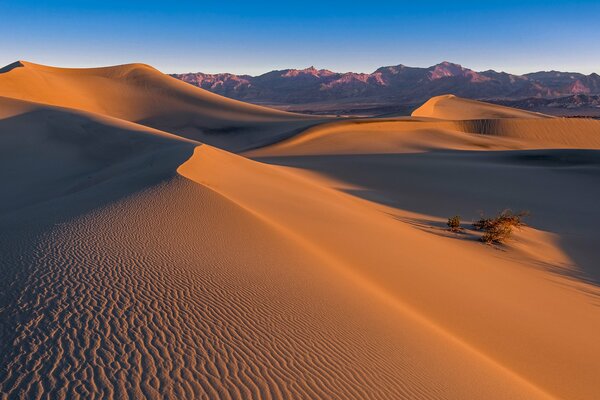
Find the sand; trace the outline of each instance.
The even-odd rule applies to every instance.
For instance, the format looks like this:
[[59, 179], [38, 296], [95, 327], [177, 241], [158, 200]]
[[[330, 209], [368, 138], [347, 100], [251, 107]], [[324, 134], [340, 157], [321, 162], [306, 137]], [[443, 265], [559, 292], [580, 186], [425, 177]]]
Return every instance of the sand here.
[[90, 112], [113, 117], [170, 132], [189, 139], [198, 140], [232, 150], [241, 150], [249, 147], [267, 144], [293, 134], [298, 130], [322, 120], [314, 117], [280, 111], [231, 100], [194, 87], [162, 73], [145, 64], [130, 64], [111, 67], [83, 69], [49, 67], [20, 60], [7, 72], [0, 74], [0, 96], [8, 97]]
[[[600, 346], [596, 333], [600, 330], [597, 213], [600, 122], [523, 116], [520, 111], [445, 97], [442, 116], [437, 106], [424, 115], [401, 119], [320, 120], [231, 101], [176, 82], [150, 67], [139, 65], [82, 70], [61, 69], [21, 62], [0, 72], [0, 166], [4, 194], [0, 201], [0, 363], [0, 392], [11, 398], [165, 398], [524, 399], [591, 399], [599, 392]], [[489, 246], [477, 242], [478, 232], [450, 233], [444, 229], [445, 218], [459, 212], [466, 221], [506, 207], [531, 209], [530, 224], [505, 245]]]
[[530, 112], [483, 102], [474, 100], [460, 98], [453, 95], [443, 95], [434, 97], [429, 100], [424, 104], [413, 112], [411, 116], [450, 120], [465, 120], [488, 119], [513, 118], [551, 118], [551, 117], [540, 113]]

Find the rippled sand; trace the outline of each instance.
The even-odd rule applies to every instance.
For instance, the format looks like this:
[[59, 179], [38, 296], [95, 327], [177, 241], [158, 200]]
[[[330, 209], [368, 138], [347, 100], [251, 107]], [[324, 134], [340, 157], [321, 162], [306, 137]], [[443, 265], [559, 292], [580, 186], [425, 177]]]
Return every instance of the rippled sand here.
[[[435, 114], [407, 119], [323, 121], [226, 100], [168, 78], [150, 67], [138, 65], [86, 70], [65, 70], [23, 63], [0, 74], [0, 165], [3, 195], [0, 205], [0, 392], [7, 398], [205, 398], [484, 399], [593, 398], [599, 391], [600, 362], [597, 234], [600, 160], [597, 123], [508, 114], [503, 108], [446, 97], [444, 111], [460, 109], [458, 116]], [[481, 210], [491, 214], [504, 206], [532, 209], [530, 224], [505, 246], [487, 246], [477, 242], [478, 233], [451, 234], [444, 229], [445, 218], [459, 212], [467, 222]], [[202, 143], [198, 139], [229, 150], [248, 150], [240, 155]]]

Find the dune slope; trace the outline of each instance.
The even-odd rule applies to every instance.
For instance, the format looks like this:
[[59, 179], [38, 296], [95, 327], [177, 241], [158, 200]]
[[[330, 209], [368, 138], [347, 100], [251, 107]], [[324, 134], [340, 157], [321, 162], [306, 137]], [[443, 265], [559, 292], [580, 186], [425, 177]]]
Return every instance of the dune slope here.
[[[258, 215], [243, 203], [230, 200], [207, 186], [175, 175], [176, 165], [184, 175], [193, 144], [158, 131], [91, 114], [3, 99], [10, 116], [0, 126], [4, 153], [2, 169], [18, 173], [27, 184], [16, 201], [2, 203], [0, 239], [1, 260], [0, 307], [0, 391], [12, 398], [136, 398], [195, 397], [206, 398], [458, 398], [485, 396], [492, 398], [549, 398], [543, 391], [470, 350], [417, 316], [371, 294], [372, 290], [341, 272], [330, 257]], [[213, 147], [199, 147], [211, 167], [198, 170], [210, 178], [212, 168], [244, 169], [246, 165], [241, 157], [223, 158]], [[29, 180], [34, 168], [44, 170], [38, 181]], [[475, 382], [469, 386], [460, 384], [467, 376]], [[20, 179], [12, 174], [5, 182], [12, 184]], [[27, 203], [27, 193], [40, 194]], [[226, 183], [236, 185], [237, 177]]]
[[465, 99], [451, 95], [434, 96], [411, 114], [414, 117], [425, 117], [449, 120], [493, 119], [504, 118], [551, 118], [543, 114], [525, 111], [469, 99]]
[[[5, 195], [0, 200], [0, 393], [8, 398], [145, 398], [282, 399], [286, 398], [401, 399], [590, 399], [598, 393], [600, 346], [597, 284], [591, 278], [599, 244], [595, 237], [599, 155], [594, 121], [563, 122], [449, 98], [427, 115], [409, 120], [354, 120], [315, 125], [322, 121], [223, 99], [167, 77], [148, 66], [139, 64], [95, 69], [61, 69], [20, 62], [0, 70], [0, 187]], [[531, 224], [506, 246], [483, 246], [473, 231], [454, 236], [443, 229], [444, 216], [504, 206], [532, 208]], [[252, 149], [241, 156], [201, 143], [197, 140], [238, 151]], [[578, 208], [564, 209], [563, 205], [577, 202]]]
[[189, 138], [232, 149], [248, 148], [269, 143], [315, 122], [315, 118], [298, 114], [293, 114], [231, 100], [192, 86], [166, 75], [147, 65], [141, 64], [130, 64], [110, 67], [78, 69], [50, 67], [20, 60], [0, 73], [0, 96], [92, 112], [134, 122]]
[[[296, 163], [294, 157], [286, 164], [315, 172], [319, 175], [275, 168], [244, 160], [239, 160], [240, 168], [226, 162], [212, 163], [215, 154], [203, 157], [210, 150], [196, 149], [194, 158], [179, 169], [180, 173], [215, 189], [272, 221], [276, 221], [334, 259], [340, 270], [350, 274], [380, 296], [403, 305], [522, 377], [560, 397], [587, 398], [596, 391], [595, 377], [599, 371], [596, 361], [600, 352], [594, 333], [600, 326], [600, 315], [593, 301], [581, 292], [595, 291], [594, 286], [568, 280], [559, 285], [551, 281], [560, 278], [536, 267], [541, 263], [569, 266], [573, 262], [548, 235], [534, 231], [527, 232], [521, 241], [528, 244], [522, 251], [535, 255], [541, 234], [550, 258], [527, 257], [522, 253], [514, 260], [514, 253], [501, 257], [491, 249], [471, 240], [463, 241], [445, 235], [434, 227], [441, 221], [425, 214], [409, 213], [383, 207], [348, 196], [344, 191], [361, 195], [361, 188], [369, 189], [368, 182], [389, 185], [389, 190], [403, 190], [396, 183], [394, 164], [386, 163], [388, 174], [370, 158], [352, 157], [338, 167], [349, 175], [336, 174], [334, 169], [319, 168], [319, 158], [312, 157]], [[422, 190], [431, 177], [417, 169], [421, 187], [407, 180], [410, 196], [423, 203], [428, 193]], [[369, 200], [379, 200], [388, 193], [376, 186]], [[266, 160], [286, 165], [285, 159]], [[231, 156], [219, 151], [221, 159]], [[491, 312], [495, 318], [485, 318]]]
[[[0, 381], [2, 392], [27, 398], [39, 395], [70, 398], [174, 397], [225, 398], [460, 398], [485, 396], [491, 398], [548, 398], [541, 391], [469, 353], [446, 338], [379, 301], [330, 268], [329, 264], [241, 207], [194, 183], [179, 177], [41, 232], [15, 255], [14, 247], [3, 248], [3, 270], [8, 263], [28, 269], [19, 277], [23, 283], [15, 302], [2, 311], [4, 336], [3, 369]], [[474, 384], [460, 384], [468, 376]], [[3, 247], [15, 242], [2, 240]]]
[[177, 165], [183, 162], [197, 143], [174, 135], [117, 119], [86, 112], [49, 106], [18, 100], [0, 97], [0, 130], [1, 134], [0, 163], [3, 173], [2, 185], [5, 192], [11, 195], [0, 198], [0, 213], [7, 213], [51, 199], [81, 191], [103, 182], [138, 174], [143, 171], [145, 175], [164, 175], [165, 171], [175, 169]]
[[253, 157], [282, 155], [287, 156], [296, 155], [373, 154], [416, 153], [438, 150], [473, 150], [477, 151], [492, 150], [559, 149], [600, 149], [600, 121], [589, 119], [551, 118], [514, 118], [461, 120], [457, 119], [445, 120], [434, 120], [426, 118], [398, 119], [373, 118], [345, 120], [319, 124], [275, 144], [244, 152], [245, 155]]

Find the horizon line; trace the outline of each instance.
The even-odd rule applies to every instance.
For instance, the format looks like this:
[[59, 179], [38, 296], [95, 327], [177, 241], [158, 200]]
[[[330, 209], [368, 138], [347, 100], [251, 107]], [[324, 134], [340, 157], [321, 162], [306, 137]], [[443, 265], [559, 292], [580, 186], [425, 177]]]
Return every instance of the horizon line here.
[[27, 62], [44, 66], [57, 68], [76, 69], [100, 68], [132, 64], [144, 64], [152, 67], [167, 75], [176, 75], [194, 73], [200, 73], [213, 75], [222, 74], [230, 74], [240, 76], [244, 75], [254, 77], [260, 76], [275, 71], [298, 70], [298, 71], [307, 70], [312, 68], [318, 71], [328, 71], [341, 74], [353, 73], [358, 74], [373, 74], [379, 69], [383, 68], [403, 66], [409, 68], [416, 68], [425, 69], [446, 63], [460, 66], [460, 67], [480, 73], [490, 71], [518, 76], [542, 72], [554, 72], [580, 74], [587, 76], [594, 75], [600, 75], [600, 72], [593, 71], [588, 73], [574, 70], [563, 70], [553, 67], [546, 69], [529, 70], [529, 72], [519, 73], [509, 72], [503, 69], [489, 68], [485, 69], [473, 68], [466, 66], [462, 63], [449, 61], [445, 60], [428, 66], [417, 66], [404, 64], [400, 63], [396, 64], [382, 65], [374, 69], [370, 72], [354, 70], [347, 70], [343, 71], [333, 67], [317, 67], [313, 64], [307, 67], [291, 67], [283, 68], [274, 66], [260, 72], [229, 72], [237, 70], [235, 68], [222, 70], [217, 73], [210, 69], [205, 70], [199, 69], [176, 72], [168, 71], [169, 67], [164, 69], [154, 63], [139, 61], [113, 63], [100, 65], [96, 64], [84, 63], [76, 66], [72, 64], [64, 65], [54, 65], [47, 63], [26, 60], [21, 58], [2, 65], [0, 69], [2, 69], [18, 62]]

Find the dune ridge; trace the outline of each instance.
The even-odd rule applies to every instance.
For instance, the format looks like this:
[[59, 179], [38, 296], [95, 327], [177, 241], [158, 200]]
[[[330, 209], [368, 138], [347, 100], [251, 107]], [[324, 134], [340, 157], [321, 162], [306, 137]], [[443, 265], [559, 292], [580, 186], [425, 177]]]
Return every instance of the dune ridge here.
[[0, 74], [0, 96], [24, 100], [44, 104], [81, 110], [114, 117], [172, 133], [194, 140], [199, 140], [222, 147], [236, 150], [268, 144], [323, 119], [266, 108], [225, 98], [192, 86], [168, 76], [145, 64], [133, 64], [96, 68], [61, 68], [44, 66], [20, 60], [19, 65]]
[[438, 150], [473, 150], [478, 151], [540, 149], [600, 149], [600, 121], [589, 119], [556, 118], [550, 119], [524, 119], [518, 118], [496, 119], [447, 120], [384, 118], [386, 119], [362, 119], [338, 121], [321, 124], [308, 128], [296, 135], [268, 146], [243, 152], [246, 156], [257, 157], [262, 155], [269, 156], [317, 155], [322, 154], [373, 154], [419, 152]]
[[516, 109], [469, 99], [460, 98], [453, 95], [442, 95], [433, 97], [416, 110], [412, 112], [411, 116], [418, 117], [424, 117], [448, 120], [490, 119], [505, 118], [553, 118], [543, 114]]
[[[600, 327], [596, 273], [595, 203], [600, 195], [594, 184], [600, 164], [597, 121], [555, 119], [452, 97], [433, 99], [435, 104], [413, 118], [330, 120], [285, 113], [224, 99], [165, 76], [149, 66], [139, 64], [89, 69], [63, 69], [19, 62], [0, 70], [0, 185], [8, 195], [0, 199], [0, 359], [0, 392], [11, 398], [183, 398], [512, 399], [592, 399], [598, 389], [600, 346], [595, 334]], [[482, 205], [489, 211], [506, 205], [532, 207], [531, 226], [517, 232], [517, 239], [499, 248], [480, 245], [475, 231], [453, 236], [443, 228], [444, 217], [459, 212], [469, 217]], [[564, 210], [563, 205], [577, 200], [579, 208]], [[551, 188], [563, 188], [559, 197]]]
[[[293, 170], [279, 171], [265, 168], [262, 164], [248, 165], [249, 161], [238, 159], [239, 167], [233, 162], [214, 162], [215, 155], [222, 159], [234, 156], [206, 147], [199, 147], [191, 160], [177, 170], [181, 174], [213, 188], [273, 221], [285, 221], [286, 227], [337, 259], [339, 269], [349, 269], [380, 291], [394, 293], [394, 300], [406, 303], [478, 349], [506, 367], [534, 383], [539, 379], [545, 383], [539, 387], [552, 387], [554, 380], [548, 377], [557, 366], [538, 360], [540, 350], [558, 352], [549, 358], [560, 359], [567, 363], [573, 347], [547, 349], [547, 345], [573, 329], [579, 335], [576, 361], [572, 365], [570, 380], [586, 379], [586, 387], [593, 387], [595, 359], [586, 352], [600, 350], [588, 324], [597, 327], [600, 321], [596, 308], [579, 294], [569, 295], [551, 284], [542, 288], [534, 270], [523, 270], [508, 260], [495, 260], [491, 269], [481, 270], [482, 264], [467, 261], [477, 259], [492, 262], [477, 243], [461, 246], [414, 229], [411, 225], [398, 223], [398, 211], [366, 207], [362, 202], [330, 189], [339, 185], [295, 175]], [[487, 300], [498, 317], [493, 327], [485, 324], [478, 326]], [[495, 281], [494, 291], [483, 296], [478, 279]], [[539, 309], [552, 303], [553, 315], [548, 319]], [[502, 312], [497, 300], [508, 292], [512, 298], [503, 300], [507, 308]], [[570, 327], [564, 331], [553, 323], [554, 317]], [[577, 388], [561, 387], [575, 397]], [[573, 309], [585, 313], [587, 317], [571, 315]], [[522, 337], [510, 330], [530, 333]], [[446, 254], [445, 262], [441, 262], [439, 254]], [[427, 294], [432, 291], [436, 293], [435, 300]], [[522, 350], [518, 352], [510, 351], [511, 346]], [[447, 287], [448, 282], [461, 287]], [[578, 369], [585, 364], [591, 369]], [[546, 336], [544, 341], [532, 339]], [[501, 342], [510, 337], [510, 344]], [[278, 188], [286, 187], [285, 194]], [[294, 186], [288, 183], [298, 179]], [[435, 253], [426, 252], [435, 247]], [[376, 272], [370, 269], [377, 264]], [[346, 227], [342, 233], [339, 226]], [[570, 261], [563, 255], [564, 262]]]

